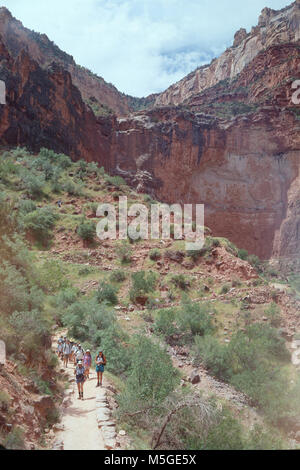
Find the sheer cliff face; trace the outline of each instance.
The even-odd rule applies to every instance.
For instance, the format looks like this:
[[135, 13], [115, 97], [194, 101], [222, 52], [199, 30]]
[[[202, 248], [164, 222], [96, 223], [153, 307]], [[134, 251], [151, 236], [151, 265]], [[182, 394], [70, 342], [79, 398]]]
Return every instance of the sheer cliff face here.
[[[226, 82], [191, 97], [187, 102], [190, 111], [174, 107], [159, 108], [118, 120], [112, 148], [113, 165], [122, 174], [137, 181], [143, 191], [156, 194], [160, 199], [172, 203], [205, 203], [206, 225], [212, 228], [216, 235], [227, 237], [238, 245], [263, 258], [274, 256], [286, 256], [291, 257], [300, 251], [300, 214], [298, 201], [300, 182], [299, 176], [300, 162], [300, 123], [297, 108], [291, 101], [292, 84], [300, 69], [300, 45], [293, 43], [272, 46], [258, 54], [252, 62], [248, 64], [232, 83]], [[148, 176], [141, 185], [141, 178], [144, 171]]]
[[21, 52], [17, 58], [11, 56], [0, 40], [0, 75], [6, 84], [6, 106], [0, 106], [0, 132], [1, 144], [7, 146], [27, 146], [36, 152], [42, 147], [47, 147], [59, 152], [68, 154], [75, 159], [84, 158], [89, 161], [97, 158], [109, 167], [106, 157], [109, 153], [109, 134], [111, 126], [107, 129], [109, 121], [97, 120], [92, 111], [86, 107], [77, 88], [73, 85], [70, 74], [55, 64], [46, 70], [41, 68], [25, 51]]
[[71, 56], [62, 51], [52, 42], [48, 38], [45, 34], [38, 34], [24, 27], [21, 22], [12, 17], [11, 13], [4, 7], [0, 9], [0, 36], [3, 43], [12, 56], [16, 58], [22, 50], [26, 50], [30, 57], [36, 61], [40, 66], [45, 67], [54, 62], [60, 65], [64, 70], [68, 71], [71, 75], [73, 83], [80, 91], [84, 100], [94, 99], [97, 103], [105, 105], [117, 114], [125, 114], [129, 112], [129, 108], [126, 97], [119, 92], [114, 86], [106, 82], [100, 77], [94, 75], [86, 69], [77, 65]]
[[283, 10], [277, 11], [265, 8], [260, 16], [258, 26], [254, 27], [248, 35], [243, 29], [236, 33], [233, 47], [229, 48], [217, 59], [213, 60], [211, 64], [200, 68], [169, 88], [158, 96], [155, 102], [156, 106], [177, 105], [183, 103], [192, 96], [206, 89], [215, 85], [222, 80], [235, 78], [243, 69], [247, 65], [256, 57], [259, 52], [267, 48], [271, 45], [299, 41], [300, 39], [300, 2], [298, 0], [291, 5]]
[[[292, 113], [288, 111], [283, 112], [278, 116], [271, 110], [265, 109], [248, 118], [238, 117], [227, 124], [212, 118], [202, 117], [197, 118], [183, 114], [172, 115], [172, 111], [157, 111], [156, 115], [135, 117], [128, 121], [119, 121], [114, 144], [115, 165], [118, 169], [136, 174], [146, 172], [152, 175], [151, 180], [147, 180], [142, 190], [146, 192], [154, 192], [160, 199], [169, 203], [205, 203], [205, 224], [213, 229], [216, 235], [228, 237], [240, 247], [244, 247], [263, 258], [271, 257], [275, 249], [281, 256], [286, 249], [286, 244], [280, 235], [278, 242], [276, 236], [282, 229], [282, 225], [289, 217], [289, 224], [293, 224], [289, 208], [295, 201], [293, 186], [297, 187], [299, 168], [299, 125], [295, 128], [295, 119]], [[295, 236], [288, 249], [292, 253], [300, 244], [300, 240]], [[157, 124], [158, 112], [160, 120]]]

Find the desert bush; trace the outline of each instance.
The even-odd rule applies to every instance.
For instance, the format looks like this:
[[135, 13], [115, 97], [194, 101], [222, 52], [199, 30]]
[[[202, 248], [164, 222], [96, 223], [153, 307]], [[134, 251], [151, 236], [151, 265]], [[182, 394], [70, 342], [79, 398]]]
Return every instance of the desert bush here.
[[9, 433], [4, 440], [3, 444], [5, 448], [5, 449], [12, 450], [23, 450], [26, 448], [25, 443], [25, 434], [23, 429], [19, 427], [14, 427]]
[[188, 290], [190, 287], [190, 281], [182, 274], [177, 274], [179, 275], [174, 275], [172, 278], [172, 282], [174, 283], [176, 287], [184, 291]]
[[125, 264], [130, 262], [131, 261], [132, 253], [132, 249], [129, 243], [127, 243], [129, 242], [124, 240], [121, 244], [117, 246], [116, 251], [117, 254], [120, 259], [121, 263]]
[[210, 317], [209, 313], [215, 310], [209, 302], [205, 303], [193, 303], [189, 301], [184, 301], [178, 311], [176, 320], [181, 331], [186, 333], [189, 337], [189, 335], [195, 336], [196, 335], [203, 336], [207, 334], [211, 334], [214, 330], [211, 315]]
[[146, 407], [158, 407], [168, 394], [173, 391], [176, 386], [179, 382], [179, 375], [177, 370], [173, 367], [171, 359], [165, 350], [144, 336], [139, 335], [134, 340], [131, 362], [131, 370], [124, 390], [118, 398], [121, 414]]
[[11, 399], [9, 395], [4, 391], [1, 391], [0, 389], [0, 410], [5, 411], [7, 411], [10, 404], [11, 403]]
[[153, 261], [156, 261], [160, 259], [161, 257], [161, 253], [159, 249], [152, 249], [149, 254], [149, 258]]
[[115, 187], [118, 188], [122, 187], [122, 186], [126, 185], [126, 181], [120, 176], [107, 176], [106, 180], [110, 185]]
[[255, 268], [260, 272], [262, 271], [262, 263], [258, 256], [254, 255], [249, 255], [247, 259], [248, 262]]
[[31, 212], [33, 212], [37, 210], [37, 206], [36, 205], [32, 200], [28, 199], [21, 199], [19, 203], [19, 210], [22, 215], [25, 215]]
[[82, 194], [82, 187], [77, 184], [75, 184], [72, 180], [68, 180], [64, 183], [63, 188], [63, 189], [68, 195], [73, 196], [81, 196]]
[[85, 241], [90, 242], [94, 241], [94, 240], [96, 236], [96, 227], [94, 222], [83, 221], [78, 227], [77, 232], [80, 238]]
[[270, 318], [270, 322], [273, 327], [277, 328], [280, 326], [281, 322], [281, 314], [280, 307], [274, 302], [272, 302], [268, 308], [265, 311], [266, 316]]
[[195, 338], [194, 355], [196, 364], [202, 363], [206, 367], [210, 373], [220, 379], [224, 380], [228, 380], [231, 376], [231, 368], [228, 353], [228, 348], [224, 345], [220, 344], [218, 340], [212, 336], [208, 335], [203, 337], [197, 336]]
[[118, 303], [117, 290], [115, 287], [108, 283], [101, 283], [98, 288], [96, 295], [97, 300], [99, 303], [106, 302], [111, 305], [115, 305]]
[[39, 285], [48, 293], [53, 293], [62, 289], [67, 289], [69, 286], [69, 282], [67, 278], [66, 279], [66, 274], [62, 264], [58, 261], [54, 260], [46, 260], [43, 264], [40, 269], [39, 276]]
[[38, 198], [42, 196], [43, 194], [43, 190], [45, 183], [45, 179], [41, 176], [33, 175], [35, 174], [26, 173], [24, 177], [21, 179], [23, 179], [23, 183], [26, 190], [27, 190], [28, 195], [34, 198]]
[[92, 344], [97, 345], [101, 339], [102, 331], [108, 328], [115, 323], [115, 312], [105, 304], [99, 304], [95, 298], [84, 300], [79, 300], [68, 307], [62, 317], [64, 325], [68, 327], [70, 335], [81, 341], [90, 341]]
[[230, 286], [226, 284], [224, 285], [223, 285], [220, 291], [220, 294], [223, 295], [228, 293], [230, 289]]
[[238, 252], [238, 257], [243, 260], [247, 260], [248, 256], [249, 255], [247, 250], [243, 249], [239, 249]]
[[156, 274], [153, 272], [146, 273], [145, 271], [140, 271], [132, 274], [132, 286], [129, 293], [131, 301], [135, 302], [138, 297], [147, 296], [147, 294], [152, 293], [155, 289], [157, 278]]
[[127, 276], [125, 272], [121, 270], [116, 270], [115, 272], [114, 270], [110, 276], [111, 283], [112, 282], [120, 283], [125, 281]]
[[36, 241], [40, 242], [46, 246], [52, 238], [52, 230], [54, 227], [55, 223], [59, 217], [53, 210], [51, 207], [43, 207], [36, 210], [25, 215], [24, 219], [24, 225], [25, 229], [29, 232], [35, 237]]
[[157, 313], [154, 325], [154, 331], [157, 333], [161, 334], [165, 337], [169, 337], [177, 332], [177, 328], [175, 324], [176, 312], [172, 309], [165, 309], [161, 310]]

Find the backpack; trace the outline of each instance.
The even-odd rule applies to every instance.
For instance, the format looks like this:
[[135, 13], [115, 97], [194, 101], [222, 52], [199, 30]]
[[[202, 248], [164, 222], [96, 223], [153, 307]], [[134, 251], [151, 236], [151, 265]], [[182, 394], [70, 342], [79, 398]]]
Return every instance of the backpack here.
[[78, 366], [76, 369], [76, 379], [82, 379], [84, 376], [84, 367], [79, 368]]

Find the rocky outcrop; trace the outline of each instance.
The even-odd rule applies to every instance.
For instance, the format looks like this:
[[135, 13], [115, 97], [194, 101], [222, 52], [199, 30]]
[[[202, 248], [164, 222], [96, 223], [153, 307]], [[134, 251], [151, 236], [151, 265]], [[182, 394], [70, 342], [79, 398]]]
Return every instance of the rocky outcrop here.
[[35, 60], [40, 66], [44, 68], [48, 66], [53, 62], [61, 66], [61, 68], [70, 73], [73, 83], [80, 91], [84, 100], [88, 101], [90, 98], [94, 98], [98, 104], [103, 104], [118, 114], [125, 114], [129, 112], [129, 108], [126, 96], [120, 93], [113, 85], [108, 83], [102, 78], [94, 74], [87, 69], [76, 64], [72, 56], [62, 51], [44, 34], [40, 34], [32, 31], [24, 27], [20, 21], [16, 20], [6, 8], [2, 7], [0, 10], [0, 36], [5, 46], [10, 53], [12, 57], [16, 58], [22, 50], [25, 50], [31, 58]]
[[214, 59], [210, 65], [206, 65], [199, 68], [177, 83], [173, 85], [157, 97], [155, 104], [159, 106], [177, 105], [183, 103], [192, 96], [199, 93], [223, 80], [233, 80], [244, 68], [248, 64], [256, 57], [258, 53], [272, 45], [278, 45], [283, 43], [296, 42], [300, 40], [300, 4], [298, 0], [289, 6], [279, 11], [272, 10], [268, 8], [264, 9], [259, 19], [259, 25], [251, 29], [251, 33], [245, 34], [245, 30], [241, 30], [236, 33], [233, 46], [227, 49], [218, 59]]
[[[1, 144], [9, 146], [26, 146], [36, 152], [43, 146], [69, 155], [75, 159], [83, 158], [88, 161], [98, 160], [104, 163], [109, 151], [108, 141], [111, 129], [110, 118], [104, 119], [97, 119], [92, 111], [85, 105], [77, 88], [73, 85], [71, 75], [55, 63], [46, 69], [41, 68], [24, 50], [15, 58], [9, 54], [4, 44], [0, 42], [0, 75], [6, 84], [6, 106], [0, 106], [0, 130]], [[109, 162], [105, 164], [109, 167]]]

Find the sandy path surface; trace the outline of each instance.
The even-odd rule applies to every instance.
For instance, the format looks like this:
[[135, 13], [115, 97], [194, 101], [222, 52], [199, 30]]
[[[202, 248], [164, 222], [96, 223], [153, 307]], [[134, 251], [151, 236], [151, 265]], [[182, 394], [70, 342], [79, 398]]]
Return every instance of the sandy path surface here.
[[[106, 449], [101, 431], [98, 427], [96, 416], [96, 391], [99, 390], [96, 386], [97, 380], [95, 370], [90, 369], [90, 379], [85, 382], [84, 387], [84, 400], [78, 400], [78, 391], [74, 372], [75, 368], [73, 363], [69, 363], [67, 369], [65, 369], [66, 374], [75, 381], [70, 383], [70, 387], [67, 392], [69, 399], [68, 406], [63, 408], [63, 413], [61, 417], [61, 423], [64, 429], [56, 434], [56, 440], [64, 442], [64, 450], [104, 450]], [[57, 334], [53, 339], [53, 346], [56, 350], [57, 344]], [[103, 389], [106, 385], [105, 376], [103, 374]], [[61, 368], [63, 368], [63, 364], [60, 360]]]
[[[96, 417], [96, 375], [95, 371], [91, 371], [90, 375], [90, 379], [85, 382], [84, 387], [84, 400], [79, 400], [76, 382], [71, 384], [71, 390], [74, 389], [74, 393], [70, 397], [71, 402], [69, 406], [65, 408], [62, 417], [61, 424], [64, 426], [64, 430], [57, 434], [57, 439], [64, 441], [64, 450], [104, 450], [105, 446], [101, 431], [98, 428]], [[74, 378], [74, 368], [73, 364], [69, 364], [66, 370], [70, 378]], [[103, 383], [105, 387], [105, 378]]]

